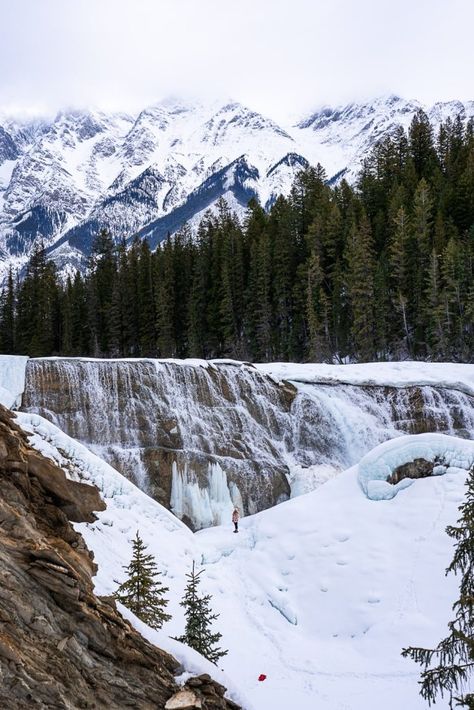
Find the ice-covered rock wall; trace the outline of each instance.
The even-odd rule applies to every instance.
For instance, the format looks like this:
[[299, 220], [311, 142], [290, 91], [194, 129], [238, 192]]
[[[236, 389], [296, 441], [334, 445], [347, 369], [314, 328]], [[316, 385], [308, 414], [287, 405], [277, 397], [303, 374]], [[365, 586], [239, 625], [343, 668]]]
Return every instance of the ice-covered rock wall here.
[[245, 364], [219, 361], [94, 360], [53, 359], [32, 359], [27, 362], [22, 410], [42, 415], [93, 450], [195, 529], [227, 521], [235, 504], [248, 513], [259, 511], [290, 497], [289, 479], [313, 476], [318, 467], [340, 470], [355, 463], [375, 445], [404, 433], [435, 431], [474, 438], [474, 399], [468, 387], [426, 385], [418, 386], [407, 376], [408, 386], [382, 384], [390, 379], [386, 375], [373, 384], [341, 384], [335, 379], [321, 383], [316, 375], [304, 378], [295, 368], [295, 381], [289, 382], [268, 371]]
[[220, 523], [234, 505], [242, 506], [246, 512], [256, 512], [288, 498], [290, 493], [283, 443], [295, 389], [275, 383], [252, 368], [227, 364], [216, 366], [194, 362], [181, 364], [155, 361], [94, 361], [59, 359], [40, 359], [28, 361], [22, 409], [44, 416], [74, 438], [85, 444], [163, 504], [172, 507], [181, 518], [195, 527]]

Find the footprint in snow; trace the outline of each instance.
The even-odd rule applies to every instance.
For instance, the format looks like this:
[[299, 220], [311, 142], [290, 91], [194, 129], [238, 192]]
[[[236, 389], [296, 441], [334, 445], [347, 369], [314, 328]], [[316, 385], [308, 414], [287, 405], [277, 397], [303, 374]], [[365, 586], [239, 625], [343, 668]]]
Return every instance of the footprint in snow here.
[[375, 604], [380, 603], [381, 600], [379, 595], [374, 594], [370, 594], [369, 596], [368, 594], [367, 602], [370, 604]]
[[334, 536], [336, 540], [342, 543], [348, 541], [350, 538], [350, 533], [346, 531], [338, 531], [340, 532], [336, 532]]

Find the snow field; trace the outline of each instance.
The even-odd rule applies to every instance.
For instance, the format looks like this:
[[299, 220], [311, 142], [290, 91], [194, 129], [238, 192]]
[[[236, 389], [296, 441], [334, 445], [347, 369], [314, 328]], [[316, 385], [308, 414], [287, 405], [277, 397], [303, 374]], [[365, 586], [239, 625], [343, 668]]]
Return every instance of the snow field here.
[[[430, 450], [458, 451], [460, 442], [466, 450], [444, 475], [418, 480], [391, 500], [370, 501], [361, 488], [359, 467], [355, 465], [315, 490], [241, 521], [239, 535], [233, 534], [231, 523], [194, 534], [168, 512], [82, 446], [37, 415], [18, 414], [21, 425], [33, 432], [32, 444], [70, 470], [69, 475], [94, 482], [102, 490], [108, 506], [95, 523], [77, 525], [100, 565], [95, 584], [98, 594], [111, 594], [123, 578], [122, 566], [130, 561], [132, 537], [137, 529], [156, 558], [170, 592], [169, 612], [174, 616], [159, 633], [142, 628], [147, 637], [175, 653], [165, 637], [181, 634], [185, 622], [179, 603], [193, 558], [204, 567], [202, 590], [213, 595], [213, 609], [221, 615], [216, 626], [223, 634], [222, 644], [230, 653], [220, 662], [223, 670], [215, 669], [212, 675], [226, 684], [248, 696], [244, 707], [260, 710], [316, 710], [422, 710], [425, 706], [418, 694], [419, 669], [411, 660], [401, 658], [400, 650], [410, 644], [434, 645], [444, 634], [457, 591], [457, 579], [443, 576], [454, 549], [444, 527], [457, 521], [459, 505], [463, 498], [467, 464], [474, 443], [437, 435], [406, 436], [384, 444], [366, 457], [366, 462], [394, 461], [397, 448], [406, 452], [406, 439], [427, 440]], [[187, 671], [197, 659], [185, 649], [178, 649]], [[268, 676], [264, 683], [257, 680], [261, 672]]]
[[399, 362], [383, 362], [355, 364], [332, 365], [321, 363], [261, 363], [254, 365], [260, 371], [270, 376], [277, 381], [288, 380], [298, 384], [347, 384], [363, 386], [387, 386], [398, 387], [421, 386], [433, 386], [458, 390], [472, 396], [474, 392], [474, 365], [455, 363], [430, 363], [419, 361], [401, 361]]
[[30, 359], [26, 356], [18, 356], [0, 355], [0, 403], [9, 408], [14, 408], [21, 405], [21, 396], [24, 390], [25, 384], [25, 376], [26, 362]]

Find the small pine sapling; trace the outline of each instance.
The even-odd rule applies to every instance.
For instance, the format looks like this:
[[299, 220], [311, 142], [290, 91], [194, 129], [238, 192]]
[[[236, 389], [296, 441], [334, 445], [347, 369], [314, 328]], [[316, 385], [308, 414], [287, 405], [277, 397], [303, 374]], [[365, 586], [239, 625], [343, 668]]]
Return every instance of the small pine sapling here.
[[223, 650], [217, 645], [223, 635], [218, 632], [212, 633], [211, 623], [218, 618], [219, 614], [213, 614], [210, 608], [211, 595], [200, 596], [197, 591], [203, 569], [196, 573], [194, 561], [192, 571], [186, 575], [188, 581], [183, 599], [181, 603], [185, 610], [186, 623], [185, 632], [178, 640], [196, 650], [215, 665], [219, 659], [227, 654], [228, 650]]
[[160, 575], [154, 557], [150, 554], [145, 554], [146, 548], [137, 531], [133, 544], [133, 555], [130, 564], [123, 567], [127, 572], [127, 579], [119, 587], [113, 596], [131, 611], [141, 620], [153, 629], [160, 629], [165, 621], [171, 620], [171, 616], [164, 611], [169, 601], [163, 597], [170, 590], [155, 579]]

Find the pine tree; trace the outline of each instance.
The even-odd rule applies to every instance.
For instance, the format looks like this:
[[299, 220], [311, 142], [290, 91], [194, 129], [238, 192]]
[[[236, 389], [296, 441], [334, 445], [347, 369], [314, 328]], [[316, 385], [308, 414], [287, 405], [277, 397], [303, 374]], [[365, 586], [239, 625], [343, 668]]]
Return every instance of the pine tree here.
[[156, 254], [156, 271], [155, 275], [156, 291], [156, 322], [158, 353], [160, 357], [175, 357], [177, 353], [174, 316], [176, 307], [176, 299], [174, 271], [174, 252], [172, 240], [168, 237]]
[[438, 161], [433, 142], [433, 131], [427, 115], [423, 110], [419, 110], [415, 115], [412, 120], [409, 131], [410, 147], [411, 154], [418, 179], [431, 177], [438, 166]]
[[164, 609], [169, 601], [162, 596], [170, 590], [155, 579], [159, 574], [156, 563], [151, 554], [145, 554], [146, 547], [137, 530], [133, 545], [133, 555], [130, 564], [123, 567], [127, 571], [128, 579], [120, 585], [114, 595], [116, 599], [122, 603], [142, 621], [152, 628], [157, 629], [161, 628], [163, 623], [171, 619], [170, 615], [165, 613]]
[[273, 358], [272, 339], [272, 318], [271, 295], [272, 276], [271, 265], [271, 246], [266, 225], [264, 225], [259, 236], [255, 236], [250, 246], [250, 265], [248, 277], [247, 304], [247, 328], [251, 354], [251, 359], [269, 361]]
[[8, 274], [7, 283], [0, 302], [0, 343], [1, 349], [4, 354], [13, 354], [15, 351], [15, 287], [11, 267]]
[[468, 679], [472, 676], [474, 669], [474, 577], [472, 568], [474, 556], [474, 468], [472, 468], [467, 484], [466, 500], [460, 507], [461, 516], [456, 526], [448, 526], [447, 533], [457, 543], [453, 559], [445, 573], [462, 574], [458, 599], [453, 606], [456, 618], [448, 624], [449, 634], [438, 645], [435, 649], [427, 649], [413, 646], [402, 650], [402, 655], [411, 658], [422, 666], [420, 695], [431, 704], [435, 702], [438, 696], [449, 698], [451, 708], [454, 702], [470, 710], [474, 710], [474, 693], [464, 693]]
[[369, 222], [365, 216], [358, 228], [353, 224], [346, 251], [347, 269], [347, 286], [350, 302], [352, 319], [351, 330], [354, 351], [354, 355], [363, 361], [370, 361], [375, 356], [375, 325], [374, 302], [374, 270], [373, 245]]
[[139, 333], [140, 347], [139, 351], [141, 356], [149, 357], [156, 353], [156, 332], [155, 328], [156, 324], [155, 303], [153, 287], [152, 268], [152, 261], [151, 250], [146, 239], [140, 244], [139, 251], [138, 276], [138, 306], [140, 314], [140, 322]]
[[432, 228], [432, 202], [430, 189], [426, 179], [421, 179], [414, 194], [412, 225], [413, 229], [412, 252], [409, 256], [409, 262], [411, 269], [409, 281], [413, 288], [413, 301], [414, 313], [412, 317], [416, 328], [415, 339], [421, 346], [420, 350], [424, 353], [425, 337], [425, 317], [426, 309], [425, 302], [426, 284], [430, 267], [430, 257], [432, 250], [431, 234]]
[[43, 356], [58, 352], [60, 347], [59, 338], [60, 325], [59, 320], [59, 287], [55, 264], [48, 260], [46, 249], [43, 243], [39, 243], [35, 247], [28, 263], [25, 277], [18, 290], [17, 303], [16, 333], [17, 337], [17, 349], [32, 356]]
[[434, 250], [432, 250], [426, 288], [426, 313], [425, 317], [428, 349], [429, 354], [435, 359], [444, 358], [446, 353], [445, 329], [443, 321], [444, 311], [443, 296], [440, 283], [440, 278], [438, 262], [438, 258]]
[[410, 230], [409, 221], [405, 209], [401, 205], [394, 219], [394, 232], [389, 245], [389, 262], [391, 270], [391, 276], [393, 291], [392, 295], [394, 312], [399, 317], [395, 319], [393, 334], [397, 341], [403, 341], [405, 351], [411, 354], [411, 325], [408, 314], [408, 303], [410, 291], [410, 285], [408, 281], [408, 247], [410, 240]]
[[117, 267], [116, 251], [113, 239], [108, 230], [102, 229], [94, 240], [89, 264], [91, 271], [89, 279], [89, 324], [92, 350], [95, 356], [102, 356], [110, 354], [113, 346], [113, 339], [111, 334], [114, 284], [116, 279]]
[[309, 259], [307, 267], [306, 302], [306, 311], [308, 334], [308, 357], [310, 361], [317, 362], [330, 361], [329, 323], [328, 318], [329, 302], [324, 290], [323, 285], [324, 275], [321, 268], [319, 255], [313, 252]]
[[223, 650], [216, 645], [223, 635], [218, 632], [212, 633], [210, 627], [212, 622], [218, 618], [219, 614], [212, 614], [210, 607], [211, 595], [199, 596], [198, 588], [203, 570], [196, 572], [194, 561], [192, 571], [186, 575], [188, 581], [183, 600], [181, 604], [185, 610], [186, 623], [185, 632], [178, 640], [196, 650], [213, 663], [216, 664], [219, 659], [227, 654], [228, 650]]
[[270, 242], [273, 250], [272, 275], [272, 294], [274, 321], [276, 326], [273, 330], [274, 352], [277, 359], [287, 360], [290, 352], [293, 305], [292, 299], [295, 264], [294, 258], [297, 239], [297, 234], [293, 210], [290, 201], [280, 196], [275, 202], [268, 225]]

